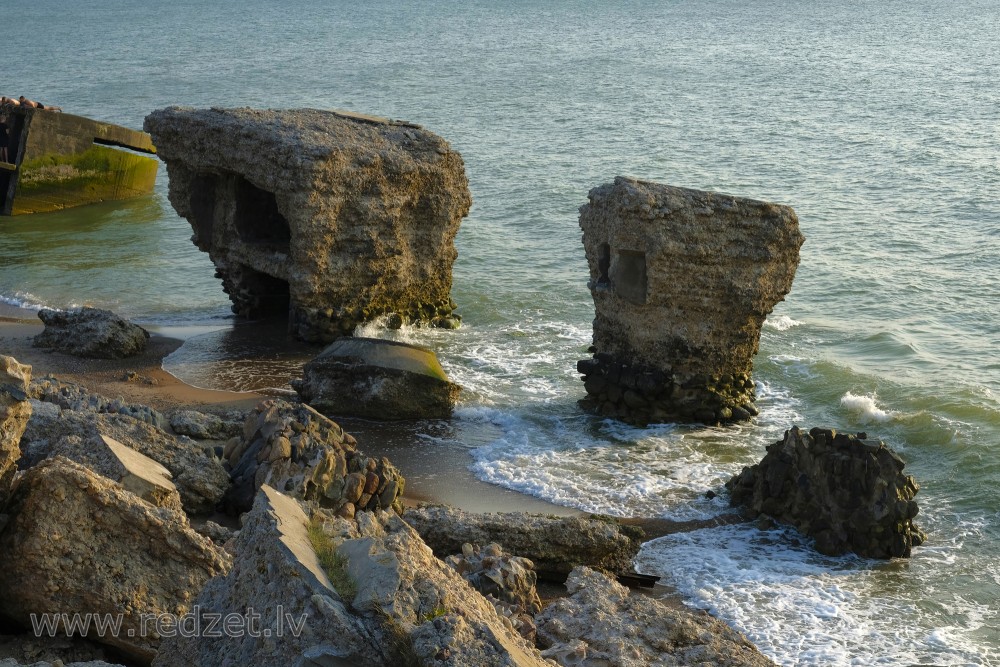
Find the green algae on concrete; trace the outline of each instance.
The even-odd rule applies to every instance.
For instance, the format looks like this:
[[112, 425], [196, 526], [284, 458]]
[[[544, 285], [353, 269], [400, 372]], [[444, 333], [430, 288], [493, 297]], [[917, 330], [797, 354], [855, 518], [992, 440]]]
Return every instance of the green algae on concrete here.
[[0, 193], [0, 214], [15, 215], [46, 212], [102, 201], [127, 199], [147, 194], [153, 190], [158, 164], [154, 148], [148, 134], [70, 114], [33, 110], [10, 111], [18, 117], [16, 137], [12, 143], [13, 172], [8, 171], [5, 191]]

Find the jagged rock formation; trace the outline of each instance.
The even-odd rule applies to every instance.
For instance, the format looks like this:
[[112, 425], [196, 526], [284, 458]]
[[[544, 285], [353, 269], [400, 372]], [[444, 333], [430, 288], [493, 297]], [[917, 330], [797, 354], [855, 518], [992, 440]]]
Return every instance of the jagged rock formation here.
[[619, 177], [613, 182], [590, 190], [589, 203], [580, 209], [580, 223], [590, 271], [589, 285], [595, 302], [594, 357], [578, 363], [588, 396], [580, 403], [587, 409], [636, 424], [673, 421], [717, 423], [745, 420], [756, 414], [752, 364], [764, 319], [791, 289], [803, 239], [795, 213], [787, 206]]
[[0, 662], [0, 667], [124, 667], [121, 665], [108, 663], [103, 661], [74, 662], [66, 663], [60, 659], [58, 662], [41, 661], [28, 664], [20, 663], [16, 660], [12, 659], [2, 659]]
[[230, 477], [220, 461], [209, 456], [202, 447], [192, 442], [176, 438], [156, 427], [126, 414], [96, 413], [62, 409], [56, 414], [37, 413], [32, 416], [22, 440], [23, 457], [20, 464], [22, 468], [28, 468], [53, 455], [60, 442], [67, 438], [75, 438], [83, 442], [95, 442], [107, 436], [165, 467], [171, 474], [185, 511], [195, 515], [214, 511], [230, 487]]
[[165, 430], [170, 424], [164, 415], [146, 405], [138, 404], [127, 404], [121, 399], [111, 399], [92, 392], [77, 384], [63, 381], [51, 376], [36, 379], [31, 384], [29, 395], [33, 398], [61, 409], [74, 411], [124, 415]]
[[817, 550], [830, 556], [852, 551], [860, 556], [875, 558], [909, 557], [912, 547], [922, 543], [926, 536], [912, 522], [919, 508], [913, 499], [919, 488], [912, 476], [903, 475], [904, 461], [880, 441], [867, 439], [866, 434], [850, 435], [815, 427], [806, 435], [797, 426], [785, 432], [784, 438], [767, 447], [767, 453], [758, 465], [746, 468], [727, 483], [733, 505], [746, 505], [755, 515], [764, 514], [796, 527], [802, 533], [814, 538]]
[[12, 519], [0, 535], [0, 612], [29, 628], [29, 614], [78, 613], [122, 615], [121, 632], [96, 635], [89, 638], [121, 649], [139, 661], [150, 662], [160, 641], [142, 615], [183, 614], [209, 578], [226, 573], [232, 564], [229, 555], [190, 529], [184, 513], [151, 505], [115, 483], [61, 456], [45, 461], [25, 473], [16, 486], [9, 508]]
[[259, 488], [266, 484], [298, 499], [316, 501], [344, 516], [351, 517], [357, 510], [399, 508], [406, 480], [386, 458], [376, 461], [358, 451], [356, 440], [336, 423], [307, 406], [295, 405], [277, 399], [261, 402], [247, 417], [242, 438], [226, 448], [224, 455], [230, 464], [233, 487], [226, 497], [226, 505], [232, 513], [249, 510]]
[[450, 382], [433, 351], [425, 347], [381, 339], [365, 338], [343, 338], [331, 344], [317, 357], [305, 365], [302, 380], [291, 383], [303, 400], [322, 413], [332, 416], [353, 416], [384, 420], [449, 418], [461, 388]]
[[34, 337], [33, 344], [37, 347], [54, 349], [75, 356], [89, 358], [116, 359], [134, 356], [144, 351], [149, 339], [149, 332], [108, 310], [85, 307], [80, 309], [68, 311], [58, 311], [47, 309], [39, 311], [38, 316], [46, 326], [43, 332]]
[[240, 435], [243, 429], [243, 425], [246, 415], [239, 413], [232, 413], [225, 418], [215, 414], [205, 413], [192, 410], [177, 410], [170, 415], [170, 425], [174, 433], [197, 439], [224, 440]]
[[32, 407], [28, 400], [28, 391], [31, 380], [31, 366], [18, 363], [13, 357], [0, 355], [0, 511], [2, 511], [8, 499], [11, 484], [21, 455], [20, 442], [32, 413]]
[[570, 517], [556, 518], [524, 513], [503, 513], [475, 514], [444, 506], [423, 506], [406, 510], [402, 518], [416, 530], [440, 558], [462, 553], [464, 544], [498, 544], [507, 552], [531, 560], [536, 572], [545, 577], [563, 579], [575, 566], [582, 565], [615, 573], [631, 572], [633, 560], [642, 544], [642, 531], [610, 520], [586, 517]]
[[566, 583], [570, 596], [555, 601], [536, 617], [539, 644], [546, 648], [541, 654], [565, 667], [605, 667], [611, 665], [626, 667], [671, 667], [681, 665], [716, 665], [722, 667], [774, 667], [774, 663], [761, 654], [745, 637], [711, 616], [673, 609], [653, 598], [643, 595], [630, 595], [627, 589], [603, 574], [581, 567], [573, 570]]
[[171, 205], [193, 225], [195, 245], [209, 254], [238, 315], [253, 316], [289, 313], [289, 329], [303, 340], [328, 342], [353, 332], [357, 325], [391, 313], [398, 321], [427, 321], [453, 327], [455, 303], [450, 300], [455, 235], [472, 202], [462, 159], [443, 139], [413, 124], [344, 113], [313, 110], [196, 109], [173, 107], [151, 113], [144, 123], [169, 171]]
[[[252, 608], [261, 615], [260, 629], [271, 637], [229, 636], [208, 641], [190, 637], [167, 638], [154, 663], [155, 667], [214, 667], [218, 665], [329, 665], [335, 667], [380, 667], [384, 665], [439, 665], [443, 667], [551, 667], [500, 618], [487, 600], [470, 588], [459, 575], [436, 559], [416, 534], [393, 513], [360, 513], [350, 521], [321, 510], [313, 517], [313, 527], [338, 555], [334, 582], [319, 560], [307, 525], [311, 522], [296, 501], [264, 485], [235, 542], [235, 564], [229, 575], [211, 580], [196, 601], [203, 612], [227, 614]], [[299, 633], [291, 632], [287, 619], [296, 622], [307, 619]], [[279, 636], [279, 617], [284, 627]]]

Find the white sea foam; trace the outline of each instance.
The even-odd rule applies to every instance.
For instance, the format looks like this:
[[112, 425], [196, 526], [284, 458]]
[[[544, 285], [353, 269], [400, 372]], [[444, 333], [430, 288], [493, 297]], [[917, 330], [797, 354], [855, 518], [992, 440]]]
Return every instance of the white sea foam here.
[[[879, 568], [876, 563], [851, 556], [836, 558], [821, 556], [792, 530], [762, 532], [749, 525], [720, 527], [667, 536], [646, 544], [635, 561], [638, 571], [665, 576], [666, 582], [677, 587], [693, 606], [706, 609], [743, 632], [767, 655], [780, 664], [814, 665], [991, 664], [1000, 656], [996, 646], [985, 645], [976, 639], [985, 623], [996, 622], [996, 611], [965, 600], [956, 600], [964, 616], [925, 606], [918, 598], [900, 598], [896, 592], [905, 581], [924, 575], [930, 588], [943, 573], [917, 559], [907, 568]], [[927, 626], [938, 628], [928, 634]]]
[[802, 324], [802, 322], [793, 319], [786, 315], [782, 315], [775, 318], [769, 318], [764, 321], [764, 326], [770, 327], [779, 331], [785, 331], [794, 327]]
[[859, 395], [848, 392], [839, 400], [841, 405], [856, 416], [858, 422], [862, 424], [879, 423], [887, 423], [897, 417], [899, 413], [879, 407], [875, 393]]
[[4, 303], [11, 306], [28, 310], [40, 310], [48, 307], [41, 299], [27, 292], [20, 291], [16, 291], [11, 295], [0, 294], [0, 303]]

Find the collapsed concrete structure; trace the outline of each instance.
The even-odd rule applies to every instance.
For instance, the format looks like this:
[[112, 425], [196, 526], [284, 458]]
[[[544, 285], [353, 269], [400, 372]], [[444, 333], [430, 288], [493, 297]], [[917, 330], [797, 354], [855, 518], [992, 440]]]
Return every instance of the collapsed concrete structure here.
[[144, 123], [169, 171], [169, 198], [176, 211], [192, 223], [194, 244], [210, 255], [237, 314], [252, 317], [289, 313], [289, 331], [310, 342], [329, 342], [380, 316], [390, 316], [395, 322], [426, 321], [439, 326], [457, 327], [450, 293], [457, 231], [472, 202], [462, 159], [442, 138], [413, 124], [347, 113], [313, 110], [196, 109], [173, 107], [151, 113]]
[[614, 182], [590, 190], [589, 203], [580, 209], [580, 223], [590, 271], [589, 285], [595, 302], [594, 357], [578, 363], [589, 396], [580, 403], [588, 409], [638, 425], [669, 421], [719, 423], [746, 420], [757, 413], [751, 371], [764, 319], [791, 288], [803, 240], [794, 211], [787, 206], [619, 177]]
[[912, 547], [922, 544], [927, 537], [912, 521], [920, 510], [913, 499], [920, 488], [913, 477], [903, 474], [904, 461], [881, 441], [868, 439], [866, 434], [849, 435], [829, 429], [814, 428], [806, 433], [795, 427], [785, 432], [783, 439], [768, 446], [766, 455], [759, 464], [746, 468], [725, 485], [731, 494], [731, 504], [745, 506], [753, 516], [765, 514], [781, 522], [795, 526], [798, 531], [815, 539], [815, 548], [823, 554], [838, 555], [852, 551], [860, 556], [875, 558], [910, 557]]

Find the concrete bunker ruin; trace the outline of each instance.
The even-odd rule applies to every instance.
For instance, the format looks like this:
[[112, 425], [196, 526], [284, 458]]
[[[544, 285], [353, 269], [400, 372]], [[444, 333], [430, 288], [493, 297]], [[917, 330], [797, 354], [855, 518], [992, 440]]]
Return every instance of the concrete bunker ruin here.
[[580, 402], [586, 409], [637, 424], [669, 421], [719, 423], [746, 420], [757, 414], [752, 368], [764, 319], [791, 288], [803, 240], [794, 211], [786, 206], [620, 177], [589, 192], [589, 203], [580, 209], [580, 223], [590, 271], [589, 285], [595, 304], [594, 357], [578, 362], [588, 396]]
[[248, 317], [288, 316], [290, 332], [309, 342], [328, 342], [353, 332], [357, 325], [390, 314], [398, 322], [424, 322], [447, 327], [457, 326], [456, 306], [450, 297], [455, 234], [472, 204], [462, 158], [440, 137], [409, 123], [347, 113], [313, 110], [194, 109], [174, 107], [151, 113], [145, 123], [169, 172], [171, 205], [192, 224], [194, 243], [209, 255], [237, 314]]

